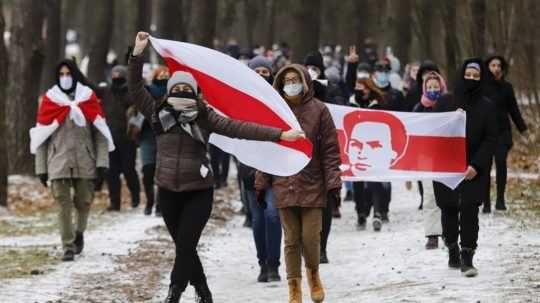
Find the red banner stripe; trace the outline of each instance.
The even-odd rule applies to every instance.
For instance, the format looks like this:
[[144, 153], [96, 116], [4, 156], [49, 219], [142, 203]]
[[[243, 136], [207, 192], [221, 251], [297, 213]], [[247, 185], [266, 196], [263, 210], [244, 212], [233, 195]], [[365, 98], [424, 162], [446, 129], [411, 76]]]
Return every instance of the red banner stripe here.
[[[168, 57], [163, 57], [170, 70], [171, 74], [177, 71], [183, 71], [191, 73], [197, 80], [198, 85], [201, 87], [205, 97], [210, 104], [229, 117], [236, 120], [251, 122], [274, 127], [279, 128], [285, 131], [292, 129], [284, 120], [265, 104], [259, 100], [240, 91], [209, 75], [185, 65], [177, 62], [174, 58]], [[312, 154], [312, 144], [307, 138], [293, 142], [281, 141], [277, 144], [302, 152], [311, 159]]]

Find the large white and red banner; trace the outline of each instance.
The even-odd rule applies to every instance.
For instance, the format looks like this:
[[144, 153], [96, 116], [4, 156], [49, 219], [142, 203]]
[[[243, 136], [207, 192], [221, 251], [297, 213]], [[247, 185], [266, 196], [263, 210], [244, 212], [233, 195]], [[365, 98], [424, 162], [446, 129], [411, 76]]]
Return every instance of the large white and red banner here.
[[[206, 99], [211, 106], [224, 116], [238, 120], [252, 122], [275, 127], [285, 130], [301, 128], [290, 108], [279, 94], [261, 77], [241, 62], [225, 54], [202, 46], [150, 37], [151, 42], [153, 47], [164, 59], [170, 70], [171, 74], [177, 71], [185, 71], [193, 74]], [[298, 173], [310, 162], [312, 154], [312, 146], [309, 140], [305, 139], [294, 142], [261, 142], [229, 138], [216, 134], [212, 134], [209, 141], [223, 150], [236, 156], [241, 162], [267, 173], [280, 176], [288, 176]]]
[[[439, 113], [408, 113], [365, 110], [346, 106], [328, 105], [336, 126], [341, 149], [342, 169], [343, 180], [352, 181], [437, 180], [454, 189], [463, 180], [466, 167], [465, 112]], [[193, 44], [160, 39], [149, 37], [154, 49], [163, 57], [171, 72], [184, 71], [192, 73], [209, 104], [220, 113], [233, 119], [252, 122], [280, 128], [284, 130], [301, 128], [290, 108], [278, 93], [261, 77], [245, 65], [229, 56], [214, 50]], [[262, 142], [234, 139], [212, 133], [210, 142], [237, 157], [241, 162], [267, 173], [280, 176], [288, 176], [298, 173], [310, 162], [312, 154], [312, 145], [307, 139], [294, 142]]]
[[349, 181], [383, 181], [406, 180], [435, 180], [455, 189], [463, 179], [466, 168], [466, 131], [465, 126], [466, 116], [465, 112], [429, 113], [412, 113], [392, 112], [368, 110], [336, 105], [328, 105], [338, 132], [342, 163], [341, 167], [343, 179]]

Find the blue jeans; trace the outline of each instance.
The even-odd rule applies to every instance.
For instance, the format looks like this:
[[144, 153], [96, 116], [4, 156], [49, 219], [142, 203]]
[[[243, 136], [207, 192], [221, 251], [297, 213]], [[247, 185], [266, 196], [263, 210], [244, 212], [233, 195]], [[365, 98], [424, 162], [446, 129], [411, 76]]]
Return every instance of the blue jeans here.
[[267, 208], [263, 209], [257, 204], [256, 197], [256, 192], [252, 190], [246, 190], [246, 196], [249, 202], [252, 215], [252, 227], [257, 253], [257, 257], [259, 261], [259, 265], [266, 265], [270, 267], [279, 267], [280, 263], [281, 245], [282, 232], [280, 219], [278, 211], [273, 205], [273, 198], [271, 188], [266, 191], [266, 196]]

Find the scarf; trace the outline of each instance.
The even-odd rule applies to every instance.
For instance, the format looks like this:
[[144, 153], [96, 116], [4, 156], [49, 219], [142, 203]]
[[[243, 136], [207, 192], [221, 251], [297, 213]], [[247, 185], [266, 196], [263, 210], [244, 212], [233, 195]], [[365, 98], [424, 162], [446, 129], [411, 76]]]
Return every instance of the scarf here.
[[158, 112], [158, 116], [163, 132], [167, 132], [175, 126], [179, 126], [194, 139], [204, 144], [206, 144], [199, 126], [195, 122], [199, 113], [196, 100], [190, 98], [168, 97], [166, 106], [164, 107]]

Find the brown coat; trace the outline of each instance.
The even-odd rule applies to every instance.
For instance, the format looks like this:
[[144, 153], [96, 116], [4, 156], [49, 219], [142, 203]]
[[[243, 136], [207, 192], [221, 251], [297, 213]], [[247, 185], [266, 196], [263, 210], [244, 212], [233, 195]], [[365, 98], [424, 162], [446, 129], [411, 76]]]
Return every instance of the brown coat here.
[[[155, 181], [158, 186], [175, 192], [199, 190], [211, 188], [214, 182], [207, 155], [207, 144], [209, 136], [213, 132], [233, 138], [239, 138], [262, 141], [279, 141], [282, 130], [249, 123], [236, 121], [226, 118], [216, 113], [198, 100], [200, 112], [196, 122], [201, 129], [205, 144], [195, 140], [188, 134], [177, 126], [168, 132], [157, 135], [157, 157]], [[149, 121], [155, 121], [157, 109], [160, 104], [151, 95], [144, 86], [144, 81], [142, 77], [142, 61], [140, 57], [130, 57], [128, 83], [129, 93], [137, 108]], [[204, 176], [203, 170], [208, 170], [208, 174]]]
[[328, 191], [341, 188], [341, 183], [339, 166], [341, 163], [339, 145], [335, 126], [329, 111], [325, 104], [314, 97], [314, 91], [311, 79], [306, 69], [300, 65], [295, 64], [284, 67], [277, 75], [273, 86], [282, 94], [283, 78], [287, 70], [294, 69], [301, 74], [304, 85], [304, 94], [302, 102], [297, 105], [290, 105], [291, 108], [307, 137], [313, 143], [313, 157], [307, 166], [297, 174], [289, 177], [272, 176], [257, 172], [255, 188], [259, 190], [267, 188], [271, 186], [274, 194], [274, 204], [276, 208], [297, 207], [325, 207], [325, 196]]

